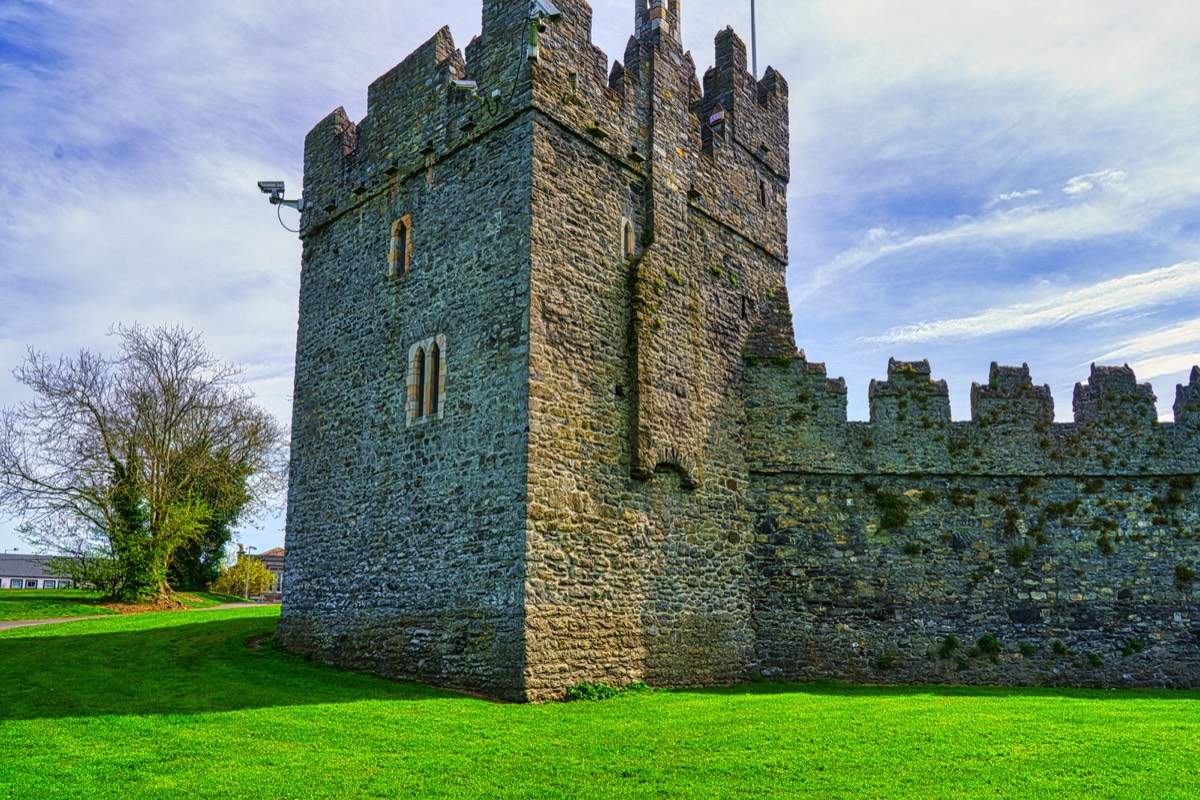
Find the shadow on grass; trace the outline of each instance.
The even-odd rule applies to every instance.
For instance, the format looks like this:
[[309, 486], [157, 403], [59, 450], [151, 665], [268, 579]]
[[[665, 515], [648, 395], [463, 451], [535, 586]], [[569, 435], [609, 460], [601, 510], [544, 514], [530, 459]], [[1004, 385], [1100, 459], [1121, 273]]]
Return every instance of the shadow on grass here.
[[1019, 697], [1042, 698], [1048, 697], [1128, 701], [1200, 699], [1200, 690], [1109, 688], [1043, 687], [1022, 686], [1010, 687], [974, 685], [894, 684], [878, 684], [862, 685], [831, 682], [793, 683], [771, 681], [750, 683], [724, 687], [664, 690], [677, 694], [689, 694], [731, 696], [801, 694], [844, 697], [860, 697], [867, 698], [928, 696], [942, 698], [966, 697], [973, 698], [1012, 698]]
[[[246, 641], [272, 633], [278, 617], [255, 608], [228, 612], [189, 612], [104, 618], [0, 634], [0, 721], [119, 715], [187, 715], [263, 708], [371, 701], [431, 701], [480, 702], [452, 692], [391, 681], [314, 664], [273, 647], [250, 649]], [[892, 697], [981, 698], [1075, 698], [1083, 700], [1130, 701], [1200, 699], [1200, 691], [1171, 691], [967, 686], [750, 683], [731, 687], [671, 690], [669, 694], [720, 697], [789, 695], [824, 695], [863, 699]]]
[[394, 682], [314, 664], [275, 648], [249, 649], [246, 640], [273, 632], [277, 617], [255, 617], [197, 621], [139, 630], [94, 630], [97, 622], [107, 623], [113, 618], [62, 625], [62, 636], [44, 630], [37, 636], [5, 636], [0, 639], [0, 720], [151, 714], [195, 714], [272, 707], [381, 700], [386, 701], [423, 700], [461, 696], [435, 689]]

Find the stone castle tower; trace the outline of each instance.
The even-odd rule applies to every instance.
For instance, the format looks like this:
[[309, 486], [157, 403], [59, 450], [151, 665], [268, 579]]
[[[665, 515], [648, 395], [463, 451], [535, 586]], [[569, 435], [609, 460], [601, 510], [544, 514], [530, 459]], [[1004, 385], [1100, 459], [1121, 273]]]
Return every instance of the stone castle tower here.
[[[794, 353], [786, 294], [787, 85], [772, 69], [758, 82], [747, 71], [745, 46], [730, 29], [716, 36], [716, 65], [700, 82], [680, 40], [678, 2], [636, 2], [636, 32], [615, 68], [590, 41], [591, 10], [583, 0], [557, 0], [559, 19], [532, 19], [529, 0], [485, 3], [481, 35], [460, 54], [445, 28], [369, 88], [367, 117], [356, 126], [339, 108], [306, 138], [304, 246], [288, 529], [289, 586], [282, 630], [295, 647], [343, 664], [514, 698], [545, 698], [580, 680], [724, 683], [742, 678], [754, 646], [745, 573], [749, 538], [741, 404], [735, 400], [744, 352], [775, 335], [781, 353]], [[528, 44], [538, 25], [536, 58]]]
[[[715, 66], [699, 81], [681, 42], [678, 0], [635, 0], [635, 34], [615, 67], [590, 41], [591, 12], [584, 0], [558, 0], [553, 19], [525, 0], [485, 2], [482, 31], [461, 54], [446, 28], [370, 86], [367, 117], [356, 125], [340, 108], [311, 130], [305, 145], [302, 275], [288, 519], [288, 581], [279, 632], [293, 649], [335, 664], [518, 700], [552, 698], [580, 680], [686, 685], [729, 683], [753, 677], [1097, 683], [1134, 671], [1134, 682], [1200, 686], [1200, 619], [1192, 623], [1200, 436], [1200, 369], [1178, 393], [1175, 425], [1155, 422], [1152, 393], [1126, 368], [1098, 368], [1076, 394], [1076, 423], [1055, 425], [1049, 391], [1034, 387], [1026, 369], [998, 367], [975, 393], [972, 422], [951, 422], [946, 392], [924, 362], [894, 362], [871, 390], [871, 422], [846, 422], [845, 386], [796, 351], [786, 290], [787, 82], [770, 68], [759, 81], [748, 73], [745, 46], [729, 28], [717, 34]], [[1050, 653], [1118, 651], [1140, 641], [1155, 666], [1057, 664]], [[1010, 659], [931, 658], [950, 637], [968, 644], [987, 633]]]

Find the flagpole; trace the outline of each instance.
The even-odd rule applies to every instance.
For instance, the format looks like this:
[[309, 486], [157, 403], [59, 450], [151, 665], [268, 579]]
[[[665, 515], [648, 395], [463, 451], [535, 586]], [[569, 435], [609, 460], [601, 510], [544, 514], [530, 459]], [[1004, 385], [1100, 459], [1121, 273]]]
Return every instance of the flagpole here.
[[755, 0], [751, 0], [751, 28], [752, 72], [753, 76], [757, 81], [757, 55], [756, 32], [755, 5]]

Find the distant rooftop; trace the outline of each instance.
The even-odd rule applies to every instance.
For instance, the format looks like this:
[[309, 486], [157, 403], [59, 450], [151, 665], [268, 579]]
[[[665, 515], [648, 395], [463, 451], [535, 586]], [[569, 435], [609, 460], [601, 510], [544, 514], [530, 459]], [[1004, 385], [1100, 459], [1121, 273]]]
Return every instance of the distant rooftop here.
[[63, 577], [60, 573], [49, 570], [45, 565], [48, 560], [58, 557], [53, 555], [23, 554], [0, 554], [0, 576], [5, 577], [41, 578], [54, 578]]

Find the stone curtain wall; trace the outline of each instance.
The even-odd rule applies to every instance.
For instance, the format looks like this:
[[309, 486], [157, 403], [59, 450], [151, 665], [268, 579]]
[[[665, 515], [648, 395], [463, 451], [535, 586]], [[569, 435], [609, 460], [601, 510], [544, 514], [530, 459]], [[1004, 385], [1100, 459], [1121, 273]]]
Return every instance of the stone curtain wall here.
[[[524, 541], [528, 360], [529, 245], [532, 117], [528, 114], [492, 118], [475, 100], [450, 88], [449, 80], [465, 75], [466, 65], [445, 29], [370, 87], [368, 117], [354, 126], [339, 109], [314, 129], [306, 142], [304, 248], [294, 401], [292, 467], [288, 521], [289, 578], [279, 631], [291, 648], [335, 664], [517, 699], [524, 698]], [[434, 340], [441, 350], [443, 405], [419, 424], [407, 426], [409, 351], [415, 344]], [[508, 27], [493, 19], [470, 50], [479, 80], [511, 78], [512, 53], [528, 28], [512, 14]], [[409, 271], [388, 269], [393, 223], [409, 217]]]
[[1152, 392], [1126, 368], [1093, 368], [1091, 379], [1075, 389], [1075, 423], [1052, 424], [1050, 392], [1031, 383], [1027, 369], [993, 367], [988, 384], [973, 387], [973, 422], [950, 422], [945, 384], [930, 380], [928, 363], [891, 363], [887, 381], [871, 384], [871, 423], [845, 422], [845, 385], [802, 357], [758, 360], [747, 392], [754, 510], [755, 624], [761, 672], [796, 679], [1070, 685], [1200, 686], [1200, 615], [1195, 598], [1200, 567], [1200, 433], [1195, 412], [1200, 396], [1200, 369], [1177, 391], [1176, 424], [1155, 422]]

